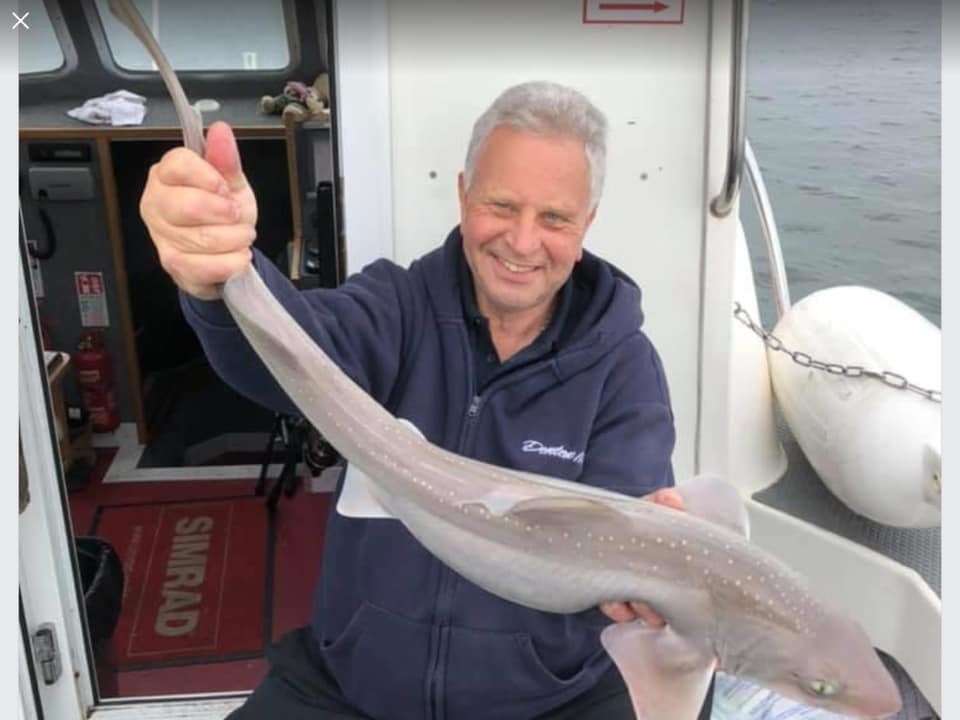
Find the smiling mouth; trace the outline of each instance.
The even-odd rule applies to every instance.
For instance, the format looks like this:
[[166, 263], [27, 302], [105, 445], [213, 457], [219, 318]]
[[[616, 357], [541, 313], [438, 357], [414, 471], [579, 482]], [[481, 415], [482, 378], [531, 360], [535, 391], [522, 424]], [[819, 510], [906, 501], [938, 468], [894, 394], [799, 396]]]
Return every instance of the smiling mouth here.
[[538, 266], [532, 266], [513, 263], [505, 259], [498, 256], [494, 256], [500, 265], [509, 271], [514, 274], [524, 274], [532, 272], [538, 269]]

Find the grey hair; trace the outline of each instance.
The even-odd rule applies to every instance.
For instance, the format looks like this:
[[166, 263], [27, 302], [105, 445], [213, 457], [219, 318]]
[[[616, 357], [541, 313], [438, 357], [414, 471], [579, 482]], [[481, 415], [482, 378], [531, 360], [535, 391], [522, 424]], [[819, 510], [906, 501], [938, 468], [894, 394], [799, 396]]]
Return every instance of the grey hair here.
[[571, 137], [583, 141], [590, 174], [590, 208], [595, 208], [601, 196], [605, 177], [607, 122], [605, 117], [583, 94], [571, 88], [551, 82], [537, 81], [516, 85], [505, 90], [475, 122], [466, 157], [464, 171], [465, 187], [470, 187], [478, 154], [488, 137], [496, 127], [504, 125], [538, 134]]

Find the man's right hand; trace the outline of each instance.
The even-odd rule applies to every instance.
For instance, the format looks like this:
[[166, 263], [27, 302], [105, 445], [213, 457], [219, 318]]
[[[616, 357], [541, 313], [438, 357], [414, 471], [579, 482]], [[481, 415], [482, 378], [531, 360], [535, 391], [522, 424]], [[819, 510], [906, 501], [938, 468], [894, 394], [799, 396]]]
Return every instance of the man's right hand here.
[[185, 147], [175, 148], [164, 155], [160, 162], [151, 167], [140, 203], [140, 214], [156, 247], [161, 265], [183, 291], [200, 299], [211, 300], [219, 297], [218, 286], [248, 265], [252, 256], [250, 247], [256, 236], [257, 206], [255, 196], [243, 173], [237, 147], [232, 130], [226, 123], [216, 122], [207, 131], [205, 159]]

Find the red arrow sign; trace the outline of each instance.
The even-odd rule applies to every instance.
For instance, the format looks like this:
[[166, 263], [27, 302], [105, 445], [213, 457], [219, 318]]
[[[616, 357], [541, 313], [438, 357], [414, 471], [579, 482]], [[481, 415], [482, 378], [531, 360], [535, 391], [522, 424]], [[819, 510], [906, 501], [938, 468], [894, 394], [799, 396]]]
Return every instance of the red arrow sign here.
[[629, 11], [634, 10], [660, 12], [669, 8], [669, 6], [661, 2], [647, 3], [632, 3], [602, 2], [598, 5], [600, 10], [614, 10]]
[[604, 25], [621, 24], [660, 25], [680, 25], [684, 23], [685, 0], [656, 0], [649, 2], [619, 2], [612, 0], [583, 0], [583, 24], [600, 24]]

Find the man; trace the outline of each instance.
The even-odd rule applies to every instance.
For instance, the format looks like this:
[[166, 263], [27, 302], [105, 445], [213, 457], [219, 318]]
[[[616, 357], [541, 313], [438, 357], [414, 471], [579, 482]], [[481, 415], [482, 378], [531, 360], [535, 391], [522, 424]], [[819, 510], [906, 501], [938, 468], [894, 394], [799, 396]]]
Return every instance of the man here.
[[[183, 308], [218, 373], [241, 392], [271, 407], [292, 411], [292, 405], [255, 356], [218, 298], [216, 287], [251, 261], [278, 299], [334, 361], [393, 414], [411, 421], [430, 441], [452, 451], [495, 464], [593, 484], [679, 507], [670, 461], [675, 435], [666, 381], [658, 354], [641, 330], [640, 292], [626, 275], [583, 249], [583, 239], [595, 216], [604, 178], [606, 121], [580, 92], [549, 83], [529, 83], [507, 89], [477, 121], [458, 186], [461, 220], [442, 246], [404, 269], [386, 260], [376, 261], [338, 288], [298, 292], [262, 255], [250, 250], [258, 211], [227, 125], [210, 127], [205, 160], [183, 149], [172, 150], [151, 170], [140, 208], [163, 264], [183, 292]], [[612, 620], [663, 623], [653, 609], [612, 598], [598, 610], [568, 616], [535, 611], [502, 600], [474, 586], [437, 561], [396, 521], [348, 518], [332, 512], [328, 526], [322, 572], [311, 625], [287, 636], [269, 651], [271, 673], [232, 718], [421, 718], [459, 720], [550, 718], [633, 718], [623, 681], [599, 643], [599, 631]]]

